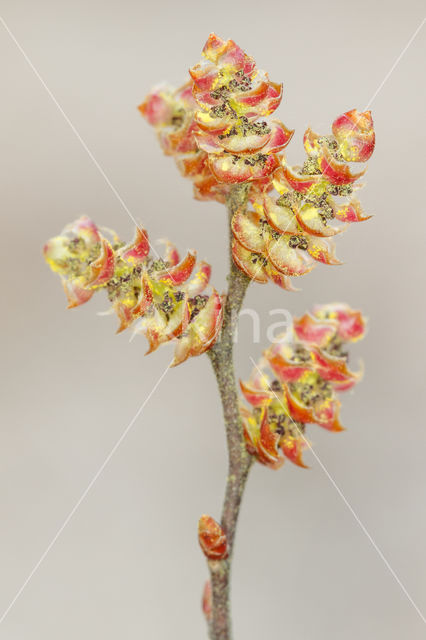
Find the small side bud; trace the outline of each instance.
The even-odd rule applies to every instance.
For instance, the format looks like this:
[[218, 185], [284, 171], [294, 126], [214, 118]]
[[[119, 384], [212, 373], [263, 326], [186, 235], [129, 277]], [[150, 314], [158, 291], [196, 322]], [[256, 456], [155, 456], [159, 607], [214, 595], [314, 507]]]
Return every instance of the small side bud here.
[[208, 623], [212, 620], [212, 587], [209, 579], [205, 584], [203, 592], [202, 601], [202, 610], [205, 616]]
[[199, 521], [198, 530], [198, 536], [200, 545], [206, 557], [210, 560], [221, 560], [227, 557], [228, 553], [226, 536], [221, 526], [211, 517], [207, 515], [202, 515]]

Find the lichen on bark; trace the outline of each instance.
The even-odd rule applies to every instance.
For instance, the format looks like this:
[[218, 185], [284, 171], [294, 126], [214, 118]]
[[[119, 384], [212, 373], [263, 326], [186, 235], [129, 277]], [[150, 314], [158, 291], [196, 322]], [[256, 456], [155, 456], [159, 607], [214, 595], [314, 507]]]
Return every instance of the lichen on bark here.
[[221, 522], [227, 537], [229, 554], [225, 560], [209, 560], [210, 577], [212, 586], [212, 614], [209, 630], [211, 640], [231, 640], [230, 594], [230, 575], [233, 547], [237, 523], [242, 497], [253, 457], [247, 452], [243, 434], [243, 429], [239, 413], [238, 395], [235, 374], [233, 353], [234, 337], [239, 315], [250, 279], [234, 264], [231, 251], [231, 243], [232, 239], [231, 224], [232, 217], [237, 209], [246, 207], [249, 185], [234, 185], [227, 200], [229, 219], [230, 269], [228, 277], [228, 289], [224, 311], [224, 318], [220, 337], [208, 353], [216, 378], [222, 403], [228, 450], [228, 473]]

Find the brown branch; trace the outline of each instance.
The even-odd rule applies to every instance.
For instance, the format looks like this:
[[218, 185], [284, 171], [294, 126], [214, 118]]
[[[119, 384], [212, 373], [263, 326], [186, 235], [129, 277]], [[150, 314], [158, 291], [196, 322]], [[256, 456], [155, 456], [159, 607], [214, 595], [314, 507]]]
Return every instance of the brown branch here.
[[[228, 290], [224, 312], [224, 318], [220, 338], [209, 352], [210, 358], [217, 381], [222, 403], [228, 448], [229, 466], [221, 523], [227, 537], [229, 555], [227, 559], [218, 561], [209, 561], [212, 590], [212, 616], [209, 628], [211, 640], [231, 640], [230, 601], [230, 573], [233, 547], [236, 528], [242, 497], [252, 460], [245, 447], [243, 432], [238, 406], [238, 395], [235, 377], [233, 357], [233, 342], [239, 314], [250, 279], [235, 265], [230, 254], [230, 271], [228, 277]], [[227, 202], [230, 223], [234, 212], [239, 208], [246, 208], [248, 189], [247, 185], [237, 185], [232, 190]], [[232, 235], [230, 230], [230, 242]]]

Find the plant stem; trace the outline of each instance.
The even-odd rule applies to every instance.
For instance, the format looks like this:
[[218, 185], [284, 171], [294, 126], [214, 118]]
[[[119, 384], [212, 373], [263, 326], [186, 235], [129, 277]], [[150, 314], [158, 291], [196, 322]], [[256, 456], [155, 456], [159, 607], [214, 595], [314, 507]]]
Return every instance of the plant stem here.
[[226, 433], [228, 452], [228, 474], [221, 523], [227, 537], [229, 554], [227, 559], [218, 561], [209, 561], [209, 566], [212, 589], [212, 615], [209, 627], [211, 640], [231, 640], [230, 597], [230, 573], [233, 547], [237, 522], [242, 498], [252, 459], [246, 450], [238, 405], [238, 398], [233, 359], [233, 342], [239, 314], [250, 279], [234, 264], [231, 252], [231, 242], [232, 234], [230, 228], [232, 217], [237, 208], [246, 207], [248, 191], [247, 185], [237, 185], [232, 189], [227, 202], [229, 216], [230, 250], [230, 271], [228, 277], [228, 291], [224, 311], [224, 318], [220, 338], [208, 353], [216, 377], [222, 403]]

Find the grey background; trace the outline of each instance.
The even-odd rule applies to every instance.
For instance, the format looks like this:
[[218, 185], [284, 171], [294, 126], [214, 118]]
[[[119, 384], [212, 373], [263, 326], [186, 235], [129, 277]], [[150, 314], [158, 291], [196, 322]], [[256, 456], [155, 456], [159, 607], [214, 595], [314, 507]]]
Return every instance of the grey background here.
[[[5, 30], [0, 27], [2, 82], [0, 121], [2, 360], [0, 455], [0, 613], [5, 610], [169, 362], [172, 352], [166, 348], [144, 360], [145, 340], [114, 335], [115, 319], [95, 315], [108, 306], [102, 298], [69, 313], [58, 281], [43, 264], [42, 243], [83, 212], [128, 238], [134, 232], [131, 221]], [[163, 157], [153, 134], [135, 109], [152, 85], [164, 79], [178, 84], [194, 64], [210, 31], [237, 40], [276, 81], [284, 81], [284, 99], [277, 115], [297, 133], [288, 154], [295, 164], [302, 156], [302, 134], [308, 124], [324, 134], [337, 114], [354, 107], [363, 109], [422, 20], [422, 3], [410, 0], [403, 3], [341, 2], [208, 2], [2, 1], [1, 14], [135, 217], [143, 221], [153, 241], [167, 234], [183, 250], [194, 247], [213, 264], [215, 286], [224, 287], [225, 217], [220, 205], [193, 201], [190, 183], [182, 180], [170, 159]], [[344, 399], [343, 420], [348, 430], [340, 436], [309, 428], [315, 451], [420, 608], [426, 612], [424, 369], [425, 266], [424, 63], [426, 32], [423, 28], [375, 99], [372, 107], [377, 133], [377, 149], [370, 163], [362, 199], [365, 209], [376, 214], [370, 222], [352, 227], [337, 243], [344, 267], [321, 267], [299, 282], [302, 292], [290, 295], [272, 286], [252, 286], [246, 304], [260, 311], [263, 343], [252, 345], [249, 319], [243, 318], [237, 354], [238, 374], [245, 377], [265, 346], [270, 309], [283, 307], [300, 314], [314, 302], [345, 300], [369, 315], [368, 337], [353, 349], [355, 362], [362, 357], [366, 367], [364, 382]], [[170, 371], [0, 627], [0, 637], [9, 640], [176, 638], [188, 640], [207, 637], [198, 600], [207, 571], [196, 540], [196, 523], [201, 512], [219, 516], [226, 466], [221, 410], [206, 356]], [[311, 453], [306, 455], [309, 472], [287, 465], [278, 473], [256, 466], [249, 481], [238, 534], [233, 580], [235, 638], [249, 640], [272, 637], [304, 640], [425, 638], [424, 624]]]

